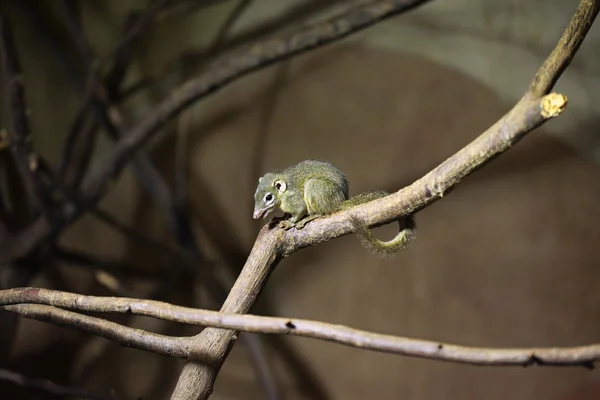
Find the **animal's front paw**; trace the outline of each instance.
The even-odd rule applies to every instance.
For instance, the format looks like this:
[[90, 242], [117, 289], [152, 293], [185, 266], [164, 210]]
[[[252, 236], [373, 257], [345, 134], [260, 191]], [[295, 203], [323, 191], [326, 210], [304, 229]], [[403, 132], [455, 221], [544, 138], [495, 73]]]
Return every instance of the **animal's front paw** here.
[[284, 229], [287, 230], [291, 229], [291, 228], [296, 226], [296, 224], [288, 220], [283, 220], [279, 222], [279, 226]]

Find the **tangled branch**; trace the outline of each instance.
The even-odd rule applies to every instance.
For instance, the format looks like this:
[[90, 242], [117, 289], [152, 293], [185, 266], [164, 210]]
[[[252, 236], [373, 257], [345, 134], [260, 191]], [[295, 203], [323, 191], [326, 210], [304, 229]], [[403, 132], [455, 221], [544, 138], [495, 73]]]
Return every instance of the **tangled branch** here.
[[[427, 207], [451, 191], [467, 176], [513, 146], [529, 132], [562, 113], [568, 103], [565, 96], [550, 91], [574, 56], [600, 10], [600, 0], [581, 0], [577, 10], [554, 50], [538, 71], [527, 91], [511, 110], [480, 136], [413, 184], [384, 198], [315, 220], [300, 231], [263, 227], [239, 276], [219, 312], [183, 308], [168, 304], [134, 299], [93, 297], [29, 288], [0, 291], [0, 303], [3, 309], [28, 317], [85, 330], [130, 347], [188, 359], [173, 394], [173, 399], [206, 399], [210, 394], [220, 368], [240, 331], [305, 336], [371, 350], [449, 361], [485, 365], [580, 365], [589, 367], [600, 358], [600, 345], [564, 348], [503, 349], [477, 348], [378, 334], [320, 322], [245, 315], [255, 303], [271, 272], [281, 260], [296, 251], [352, 232], [351, 216], [361, 219], [371, 226], [386, 224]], [[285, 37], [266, 41], [215, 65], [204, 75], [185, 84], [148, 113], [135, 127], [117, 141], [114, 151], [94, 167], [83, 188], [86, 207], [100, 200], [109, 181], [117, 176], [136, 151], [153, 136], [164, 123], [194, 102], [212, 93], [238, 78], [267, 65], [341, 38], [426, 2], [422, 0], [382, 0], [369, 3], [331, 20]], [[61, 307], [83, 312], [110, 312], [129, 313], [208, 327], [197, 336], [183, 338], [169, 337], [127, 327], [112, 322], [57, 308]], [[27, 254], [45, 239], [58, 232], [86, 210], [81, 207], [66, 209], [62, 227], [41, 216], [17, 236], [0, 243], [0, 264]]]
[[[89, 204], [97, 202], [104, 192], [107, 184], [118, 175], [131, 159], [131, 155], [143, 146], [165, 123], [195, 102], [213, 93], [245, 75], [275, 63], [323, 45], [337, 41], [371, 26], [383, 20], [415, 8], [430, 0], [379, 0], [356, 8], [328, 21], [310, 26], [306, 29], [279, 37], [270, 38], [224, 60], [215, 62], [203, 76], [190, 80], [172, 92], [173, 94], [151, 109], [143, 119], [117, 142], [113, 151], [105, 158], [95, 165], [83, 185], [83, 195]], [[45, 218], [39, 218], [17, 235], [0, 243], [0, 263], [8, 262], [25, 254], [51, 235], [65, 227], [56, 224], [52, 225]], [[85, 210], [71, 209], [64, 214], [65, 224], [74, 221]]]

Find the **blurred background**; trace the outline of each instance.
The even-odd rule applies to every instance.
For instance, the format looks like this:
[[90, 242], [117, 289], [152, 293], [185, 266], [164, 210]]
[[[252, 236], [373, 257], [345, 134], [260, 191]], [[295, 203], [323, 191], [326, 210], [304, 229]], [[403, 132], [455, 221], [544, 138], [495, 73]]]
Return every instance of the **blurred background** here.
[[[263, 221], [252, 220], [253, 194], [259, 175], [309, 158], [326, 160], [342, 168], [349, 178], [351, 195], [371, 189], [394, 191], [408, 185], [470, 142], [505, 113], [522, 94], [570, 20], [579, 1], [436, 0], [347, 38], [253, 73], [185, 109], [160, 132], [111, 187], [98, 206], [33, 256], [0, 267], [2, 287], [36, 286], [88, 294], [151, 298], [189, 306], [217, 309], [246, 259]], [[597, 22], [555, 89], [569, 97], [568, 110], [459, 185], [451, 194], [417, 214], [419, 240], [393, 259], [381, 259], [368, 253], [352, 235], [300, 251], [280, 262], [252, 313], [319, 320], [379, 332], [475, 346], [512, 347], [571, 346], [600, 343], [600, 245], [600, 185], [598, 120], [600, 116], [600, 29]], [[9, 16], [22, 65], [34, 150], [74, 188], [88, 165], [112, 151], [115, 136], [127, 131], [179, 85], [213, 67], [209, 64], [279, 32], [291, 32], [367, 1], [226, 0], [118, 1], [23, 0], [2, 2], [1, 11]], [[581, 368], [474, 367], [370, 352], [306, 338], [241, 335], [220, 373], [212, 399], [306, 399], [434, 399], [457, 398], [498, 399], [597, 399], [600, 395], [599, 373]], [[33, 378], [49, 379], [59, 384], [113, 394], [116, 399], [162, 399], [170, 396], [184, 362], [119, 346], [100, 338], [4, 313], [0, 315], [0, 367]], [[13, 205], [12, 231], [25, 226], [18, 207], [24, 196], [8, 152], [1, 152], [3, 200]], [[200, 329], [129, 316], [107, 316], [116, 322], [169, 335], [195, 335]], [[46, 399], [62, 398], [0, 379], [1, 398]], [[62, 170], [72, 132], [79, 132], [79, 168]], [[397, 226], [377, 228], [379, 238], [392, 238]], [[9, 129], [9, 113], [3, 96], [2, 128]]]

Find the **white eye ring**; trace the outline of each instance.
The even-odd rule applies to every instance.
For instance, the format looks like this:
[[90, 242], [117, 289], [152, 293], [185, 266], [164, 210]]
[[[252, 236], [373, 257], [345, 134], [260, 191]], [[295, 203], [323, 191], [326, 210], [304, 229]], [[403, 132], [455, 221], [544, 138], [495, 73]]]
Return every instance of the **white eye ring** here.
[[281, 180], [275, 180], [273, 183], [273, 187], [275, 188], [281, 193], [285, 192], [287, 188], [285, 181]]
[[[268, 205], [269, 204], [271, 204], [274, 200], [274, 195], [270, 193], [266, 193], [264, 197], [263, 202]], [[270, 197], [270, 199], [267, 198]]]

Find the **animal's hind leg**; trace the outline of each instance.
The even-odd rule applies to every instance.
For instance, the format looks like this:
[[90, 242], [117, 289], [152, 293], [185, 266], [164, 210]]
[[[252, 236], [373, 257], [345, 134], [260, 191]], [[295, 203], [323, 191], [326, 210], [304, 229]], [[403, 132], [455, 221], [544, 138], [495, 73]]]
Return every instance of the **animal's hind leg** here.
[[334, 183], [325, 179], [311, 178], [306, 181], [304, 189], [304, 199], [309, 215], [296, 223], [296, 229], [301, 229], [309, 222], [323, 215], [330, 214], [340, 209], [342, 203], [345, 199], [344, 195], [338, 186]]

